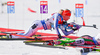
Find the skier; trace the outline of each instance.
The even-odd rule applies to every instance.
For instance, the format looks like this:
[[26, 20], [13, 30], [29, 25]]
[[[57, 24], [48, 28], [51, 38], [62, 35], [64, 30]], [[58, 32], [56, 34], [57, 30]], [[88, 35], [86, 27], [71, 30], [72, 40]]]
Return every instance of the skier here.
[[[99, 45], [100, 47], [100, 35], [95, 37], [92, 37], [88, 35], [83, 35], [85, 36], [82, 36], [76, 39], [64, 38], [60, 39], [56, 41], [55, 41], [53, 45], [55, 44], [56, 45], [71, 45], [69, 46], [74, 45], [76, 46], [77, 44], [77, 46], [80, 45]], [[50, 43], [46, 45], [52, 44]]]
[[[28, 31], [28, 32], [25, 33], [24, 36], [28, 36], [33, 37], [31, 36], [35, 35], [35, 33], [39, 30], [43, 30], [41, 29], [47, 30], [51, 29], [53, 27], [55, 29], [59, 38], [63, 38], [62, 37], [58, 29], [58, 26], [59, 24], [62, 25], [65, 23], [67, 23], [65, 22], [69, 20], [71, 15], [71, 11], [67, 9], [66, 10], [62, 10], [62, 9], [57, 13], [55, 13], [49, 18], [45, 21], [46, 20], [38, 20], [34, 21], [34, 22]], [[68, 35], [74, 32], [76, 30], [74, 30], [67, 32], [66, 31], [61, 29], [64, 34], [67, 35]], [[52, 25], [53, 23], [53, 26]], [[77, 29], [78, 29], [78, 28], [77, 27]]]

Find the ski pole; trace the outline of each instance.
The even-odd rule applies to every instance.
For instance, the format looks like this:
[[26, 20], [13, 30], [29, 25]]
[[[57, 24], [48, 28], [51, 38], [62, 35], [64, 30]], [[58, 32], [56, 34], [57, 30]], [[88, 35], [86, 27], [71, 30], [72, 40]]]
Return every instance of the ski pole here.
[[93, 26], [89, 25], [84, 25], [86, 26], [82, 25], [80, 26], [88, 27], [92, 27], [98, 29], [94, 23]]

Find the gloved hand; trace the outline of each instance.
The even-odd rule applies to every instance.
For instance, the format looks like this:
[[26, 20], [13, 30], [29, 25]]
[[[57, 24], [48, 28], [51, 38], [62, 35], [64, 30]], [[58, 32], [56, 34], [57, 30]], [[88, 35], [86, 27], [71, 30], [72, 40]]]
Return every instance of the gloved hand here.
[[73, 25], [72, 30], [76, 31], [77, 30], [80, 28], [78, 25]]
[[71, 29], [75, 31], [78, 29]]
[[63, 24], [67, 24], [67, 21], [63, 21]]

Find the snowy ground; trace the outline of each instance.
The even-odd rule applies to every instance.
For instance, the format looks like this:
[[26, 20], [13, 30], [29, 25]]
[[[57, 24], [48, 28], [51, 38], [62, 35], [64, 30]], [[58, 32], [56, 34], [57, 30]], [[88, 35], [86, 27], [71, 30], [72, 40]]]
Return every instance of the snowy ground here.
[[46, 47], [36, 45], [30, 44], [32, 45], [26, 45], [22, 42], [24, 41], [0, 41], [0, 55], [96, 55], [100, 55], [100, 52], [93, 52], [85, 53], [81, 54], [79, 50], [77, 49], [72, 48], [64, 49], [60, 48]]

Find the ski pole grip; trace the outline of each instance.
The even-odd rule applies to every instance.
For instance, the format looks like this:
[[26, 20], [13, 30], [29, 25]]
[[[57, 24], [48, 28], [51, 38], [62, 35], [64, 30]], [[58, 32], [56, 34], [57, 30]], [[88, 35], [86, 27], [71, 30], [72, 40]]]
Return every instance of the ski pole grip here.
[[98, 29], [94, 23], [93, 26], [94, 28]]

